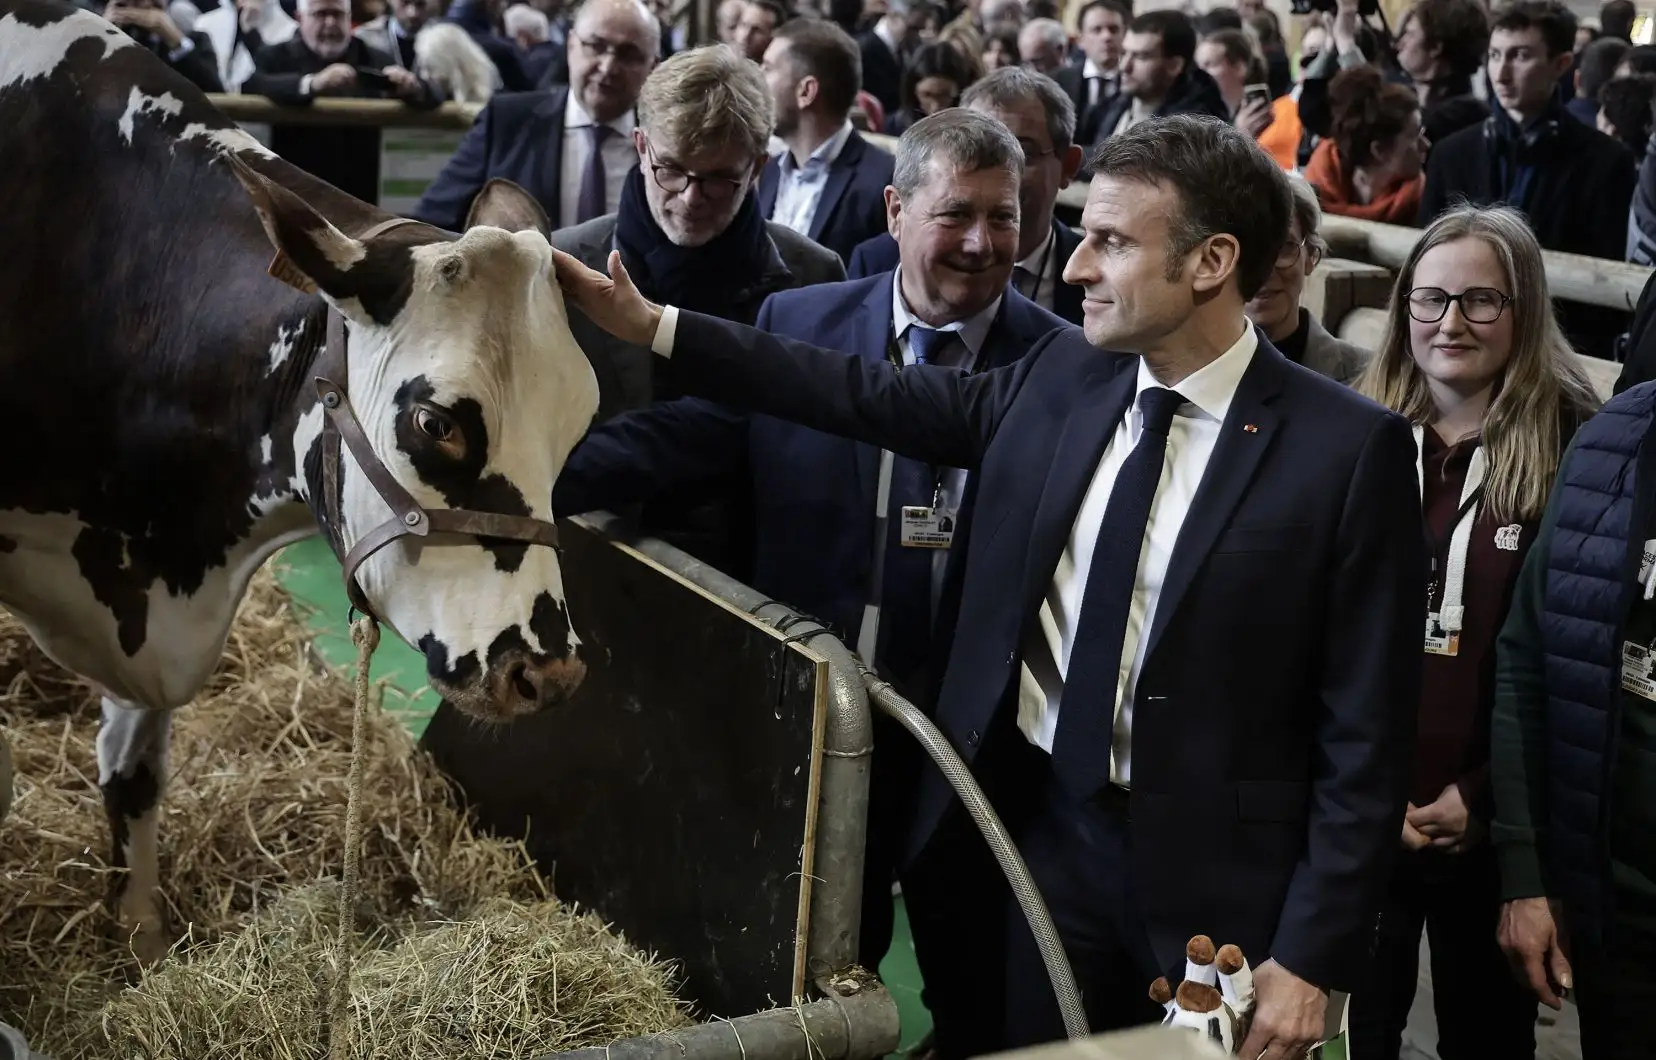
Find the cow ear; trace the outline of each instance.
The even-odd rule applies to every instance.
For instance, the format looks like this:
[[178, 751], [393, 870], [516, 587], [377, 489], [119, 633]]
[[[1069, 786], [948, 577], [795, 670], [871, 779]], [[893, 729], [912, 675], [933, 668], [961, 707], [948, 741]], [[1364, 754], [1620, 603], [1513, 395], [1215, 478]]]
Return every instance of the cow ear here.
[[512, 232], [534, 230], [550, 240], [551, 225], [547, 214], [539, 202], [519, 185], [501, 178], [491, 178], [474, 199], [463, 226], [468, 229], [478, 225], [497, 227]]
[[276, 252], [268, 271], [289, 285], [308, 292], [319, 290], [335, 299], [349, 298], [348, 272], [366, 256], [366, 244], [343, 233], [297, 195], [252, 168], [234, 155], [228, 157], [232, 169], [250, 196], [265, 231]]

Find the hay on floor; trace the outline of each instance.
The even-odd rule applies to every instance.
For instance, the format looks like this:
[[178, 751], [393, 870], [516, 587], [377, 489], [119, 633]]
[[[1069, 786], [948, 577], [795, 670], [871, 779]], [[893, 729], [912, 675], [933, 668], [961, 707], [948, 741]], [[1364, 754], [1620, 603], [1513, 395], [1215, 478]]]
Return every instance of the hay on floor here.
[[[332, 906], [316, 897], [341, 870], [352, 713], [349, 676], [317, 663], [292, 604], [268, 570], [258, 573], [238, 615], [217, 674], [195, 702], [174, 714], [168, 791], [163, 799], [161, 877], [170, 927], [183, 940], [167, 964], [145, 977], [141, 990], [121, 990], [139, 975], [103, 904], [112, 873], [94, 749], [100, 707], [91, 688], [48, 661], [14, 619], [0, 611], [0, 724], [12, 746], [17, 777], [11, 816], [0, 822], [0, 1021], [20, 1027], [36, 1047], [60, 1060], [320, 1057], [324, 1021], [290, 1028], [306, 1037], [282, 1052], [272, 1041], [267, 1008], [279, 992], [297, 1019], [299, 996], [327, 979], [322, 947]], [[451, 1038], [387, 1053], [376, 1041], [361, 1056], [535, 1056], [543, 1040], [565, 1049], [681, 1025], [688, 1016], [672, 996], [669, 970], [634, 952], [596, 923], [552, 902], [520, 846], [474, 835], [446, 783], [393, 714], [376, 710], [370, 717], [365, 753], [360, 917], [375, 935], [376, 952], [360, 954], [355, 1008], [377, 1034], [392, 1024]], [[245, 998], [198, 989], [207, 975], [234, 984], [214, 962], [235, 954], [237, 975], [269, 969], [270, 978]], [[468, 986], [470, 994], [412, 994], [398, 1011], [392, 991], [428, 972]], [[262, 1039], [245, 1047], [200, 1036], [251, 1018]], [[464, 1041], [415, 1014], [444, 1005], [472, 1038]], [[610, 979], [577, 990], [569, 985], [575, 968], [597, 964]], [[626, 996], [616, 1012], [565, 1008], [617, 992]], [[541, 934], [588, 947], [573, 956], [537, 943]], [[189, 1008], [180, 990], [215, 999], [211, 1007]], [[513, 1029], [506, 1021], [513, 1009], [535, 1026]]]

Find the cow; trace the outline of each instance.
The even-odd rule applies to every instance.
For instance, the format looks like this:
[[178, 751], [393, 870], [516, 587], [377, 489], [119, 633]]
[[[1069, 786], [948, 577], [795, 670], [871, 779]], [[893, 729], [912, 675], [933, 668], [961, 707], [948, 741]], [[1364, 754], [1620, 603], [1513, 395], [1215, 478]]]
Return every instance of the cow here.
[[0, 598], [50, 658], [102, 688], [99, 775], [118, 874], [110, 904], [139, 958], [154, 959], [167, 945], [157, 893], [157, 813], [166, 773], [169, 711], [190, 701], [213, 672], [249, 578], [281, 546], [321, 532], [345, 561], [352, 598], [423, 653], [432, 686], [470, 715], [499, 722], [563, 702], [585, 674], [580, 642], [571, 627], [549, 519], [553, 480], [597, 411], [597, 380], [570, 333], [541, 209], [518, 187], [490, 184], [460, 234], [394, 218], [286, 164], [218, 112], [201, 92], [104, 19], [58, 0], [0, 0], [0, 315], [0, 418], [24, 445], [0, 466]]

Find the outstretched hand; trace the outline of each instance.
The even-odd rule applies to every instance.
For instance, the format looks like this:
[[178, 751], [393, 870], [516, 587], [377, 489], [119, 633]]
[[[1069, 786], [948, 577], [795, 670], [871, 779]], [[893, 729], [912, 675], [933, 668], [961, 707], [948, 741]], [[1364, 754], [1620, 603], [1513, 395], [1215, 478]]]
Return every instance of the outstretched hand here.
[[558, 280], [567, 298], [600, 328], [625, 341], [648, 347], [654, 339], [663, 309], [646, 300], [633, 284], [621, 260], [619, 252], [612, 250], [608, 259], [609, 277], [592, 269], [574, 257], [554, 247], [552, 251]]

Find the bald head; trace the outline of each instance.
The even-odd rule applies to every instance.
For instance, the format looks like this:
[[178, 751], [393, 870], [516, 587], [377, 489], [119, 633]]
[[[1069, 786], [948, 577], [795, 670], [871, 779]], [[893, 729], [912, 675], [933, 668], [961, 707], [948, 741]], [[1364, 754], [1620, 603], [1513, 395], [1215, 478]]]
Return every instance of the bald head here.
[[655, 64], [660, 45], [660, 24], [641, 0], [587, 0], [577, 12], [567, 45], [571, 89], [595, 122], [607, 123], [634, 109], [643, 82]]

